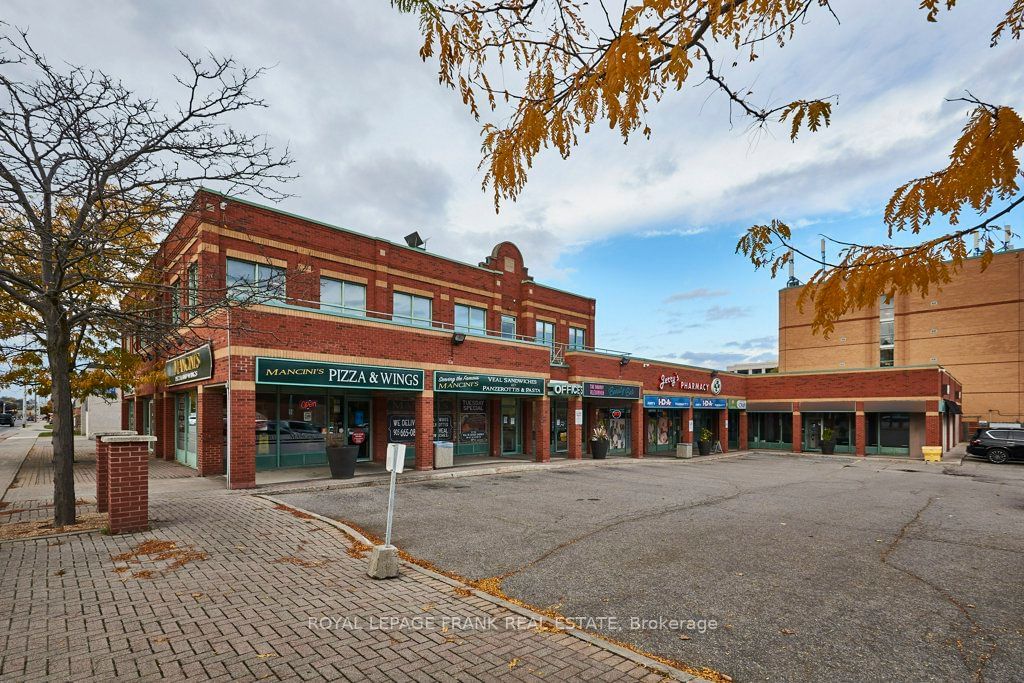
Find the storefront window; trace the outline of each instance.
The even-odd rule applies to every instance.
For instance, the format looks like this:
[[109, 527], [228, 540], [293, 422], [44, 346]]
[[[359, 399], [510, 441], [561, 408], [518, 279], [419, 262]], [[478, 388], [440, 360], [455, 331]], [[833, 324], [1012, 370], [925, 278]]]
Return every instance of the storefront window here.
[[868, 426], [867, 445], [883, 449], [909, 449], [910, 416], [906, 413], [867, 413]]
[[681, 416], [678, 410], [653, 410], [647, 412], [646, 433], [647, 452], [656, 452], [672, 450], [678, 442], [681, 431]]
[[792, 415], [788, 413], [748, 413], [749, 437], [752, 448], [782, 448], [789, 449], [792, 445]]
[[489, 445], [489, 437], [488, 400], [484, 398], [458, 398], [457, 403], [458, 410], [457, 425], [457, 439], [460, 446], [458, 454], [485, 453]]
[[632, 446], [631, 423], [631, 408], [599, 408], [598, 413], [598, 419], [606, 428], [609, 438], [609, 453], [615, 453], [620, 454], [629, 452]]
[[552, 440], [551, 448], [553, 452], [559, 453], [568, 451], [568, 401], [565, 399], [551, 399], [551, 422], [550, 429]]

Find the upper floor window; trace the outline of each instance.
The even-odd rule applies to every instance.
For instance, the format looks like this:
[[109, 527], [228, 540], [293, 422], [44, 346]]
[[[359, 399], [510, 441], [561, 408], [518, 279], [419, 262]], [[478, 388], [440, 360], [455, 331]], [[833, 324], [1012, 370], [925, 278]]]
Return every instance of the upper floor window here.
[[460, 304], [456, 304], [454, 308], [454, 318], [455, 330], [459, 332], [479, 334], [486, 334], [486, 309]]
[[551, 346], [554, 342], [554, 323], [545, 321], [538, 320], [536, 328], [536, 341]]
[[894, 317], [894, 303], [892, 299], [882, 297], [879, 306], [879, 363], [880, 367], [894, 367], [895, 322]]
[[352, 315], [365, 315], [366, 309], [366, 285], [322, 277], [320, 277], [320, 300], [321, 308], [335, 310]]
[[171, 320], [176, 323], [181, 321], [181, 300], [180, 281], [176, 281], [170, 288]]
[[509, 339], [514, 339], [516, 336], [516, 317], [509, 315], [501, 315], [501, 337]]
[[276, 266], [228, 258], [226, 272], [226, 284], [229, 295], [235, 298], [252, 298], [261, 301], [283, 301], [285, 285], [285, 269]]
[[188, 315], [194, 315], [198, 304], [198, 263], [192, 263], [189, 267], [187, 273], [187, 305], [189, 309]]
[[393, 314], [392, 319], [398, 321], [429, 328], [432, 324], [432, 299], [400, 292], [393, 292]]
[[586, 330], [582, 328], [570, 327], [569, 330], [569, 349], [581, 349], [585, 348], [586, 344], [585, 338]]

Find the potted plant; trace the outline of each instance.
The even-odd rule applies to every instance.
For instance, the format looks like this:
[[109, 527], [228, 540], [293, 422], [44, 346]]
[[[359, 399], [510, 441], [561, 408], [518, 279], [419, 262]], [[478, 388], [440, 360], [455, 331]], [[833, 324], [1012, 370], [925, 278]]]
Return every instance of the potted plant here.
[[698, 450], [700, 455], [706, 455], [710, 454], [711, 448], [711, 441], [713, 437], [713, 433], [707, 427], [703, 427], [700, 432], [698, 443]]
[[332, 479], [348, 479], [355, 477], [355, 468], [360, 446], [348, 444], [344, 433], [330, 433], [325, 435], [326, 443], [326, 451]]
[[829, 427], [825, 427], [822, 431], [822, 437], [820, 445], [821, 453], [830, 455], [834, 453], [835, 445], [834, 430]]
[[605, 459], [607, 455], [609, 447], [609, 437], [606, 429], [603, 423], [593, 429], [591, 440], [591, 453], [593, 459]]

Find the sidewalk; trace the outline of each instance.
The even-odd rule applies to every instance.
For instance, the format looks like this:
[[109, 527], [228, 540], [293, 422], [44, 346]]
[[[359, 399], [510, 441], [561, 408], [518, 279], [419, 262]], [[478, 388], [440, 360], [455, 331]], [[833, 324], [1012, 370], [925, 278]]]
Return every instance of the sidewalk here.
[[[197, 678], [218, 680], [295, 679], [394, 680], [665, 680], [665, 675], [640, 665], [637, 661], [552, 628], [505, 628], [521, 615], [429, 575], [406, 568], [400, 578], [380, 583], [366, 577], [364, 551], [331, 525], [245, 493], [225, 491], [213, 481], [192, 479], [187, 490], [174, 487], [175, 479], [152, 480], [151, 532], [115, 537], [94, 533], [0, 543], [0, 680], [44, 680]], [[46, 456], [40, 449], [25, 468], [26, 482], [45, 465]]]

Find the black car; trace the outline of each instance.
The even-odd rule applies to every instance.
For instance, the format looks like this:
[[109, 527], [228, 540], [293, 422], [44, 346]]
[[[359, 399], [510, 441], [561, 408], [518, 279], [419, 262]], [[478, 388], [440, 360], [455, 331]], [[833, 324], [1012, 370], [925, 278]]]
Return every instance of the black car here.
[[1001, 464], [1013, 459], [1024, 459], [1024, 429], [1018, 428], [979, 428], [967, 447], [967, 453], [986, 458], [992, 463]]
[[0, 426], [7, 426], [11, 427], [15, 426], [15, 420], [13, 415], [8, 413], [0, 413]]

